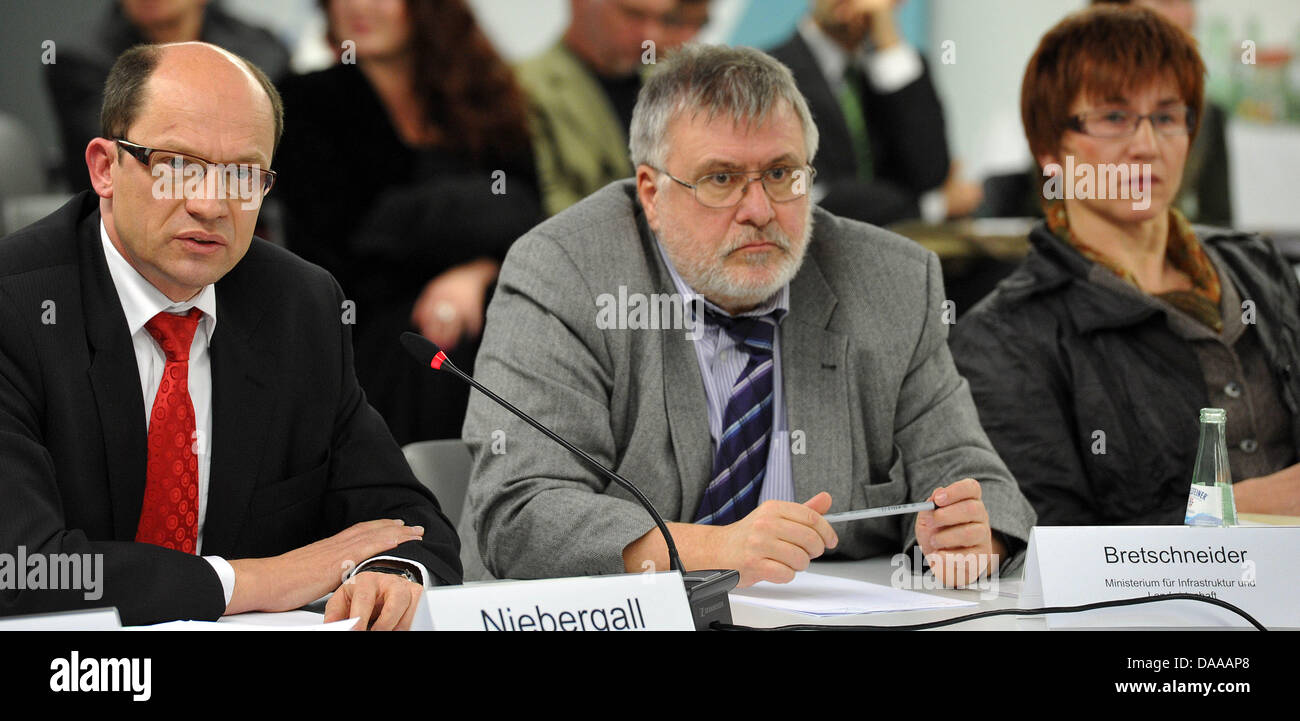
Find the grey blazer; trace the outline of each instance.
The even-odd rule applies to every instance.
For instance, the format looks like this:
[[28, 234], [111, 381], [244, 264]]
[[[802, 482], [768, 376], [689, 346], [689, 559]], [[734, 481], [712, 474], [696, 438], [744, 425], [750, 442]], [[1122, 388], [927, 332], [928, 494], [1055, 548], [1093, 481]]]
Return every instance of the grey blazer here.
[[[941, 273], [937, 256], [899, 235], [813, 209], [814, 230], [802, 268], [791, 282], [790, 311], [781, 324], [782, 382], [792, 443], [792, 466], [796, 500], [803, 501], [824, 490], [833, 496], [832, 512], [927, 499], [932, 489], [969, 476], [980, 480], [991, 524], [1016, 549], [1022, 548], [1036, 516], [982, 430], [965, 380], [957, 374], [946, 341]], [[671, 293], [675, 290], [635, 196], [632, 180], [614, 182], [529, 232], [513, 245], [502, 268], [474, 369], [477, 379], [638, 485], [668, 521], [691, 521], [708, 481], [713, 453], [704, 388], [693, 347], [684, 330], [602, 330], [597, 327], [598, 295]], [[654, 526], [628, 493], [587, 469], [567, 452], [475, 390], [462, 433], [475, 459], [460, 530], [465, 544], [482, 556], [467, 558], [466, 579], [493, 576], [524, 579], [624, 572], [622, 549]], [[915, 544], [912, 515], [839, 525], [840, 546], [826, 557], [858, 558], [903, 552]]]

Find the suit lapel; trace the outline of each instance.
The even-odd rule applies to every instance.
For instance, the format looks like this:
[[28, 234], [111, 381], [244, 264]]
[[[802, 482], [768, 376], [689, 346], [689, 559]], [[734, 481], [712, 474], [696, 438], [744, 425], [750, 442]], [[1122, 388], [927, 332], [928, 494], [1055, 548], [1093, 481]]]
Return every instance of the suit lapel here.
[[666, 406], [674, 453], [680, 475], [682, 492], [680, 520], [687, 521], [693, 519], [710, 477], [712, 462], [712, 443], [708, 423], [708, 409], [703, 382], [692, 341], [680, 330], [666, 330], [659, 332], [663, 345], [663, 383]]
[[781, 324], [781, 350], [783, 394], [792, 451], [791, 456], [795, 502], [803, 502], [822, 490], [829, 492], [837, 510], [846, 510], [852, 496], [852, 455], [851, 432], [853, 425], [849, 407], [847, 338], [826, 328], [837, 301], [821, 272], [811, 252], [791, 284], [790, 311]]
[[120, 541], [133, 541], [137, 529], [146, 481], [147, 441], [144, 407], [136, 358], [119, 297], [109, 272], [99, 232], [100, 214], [96, 211], [85, 218], [78, 227], [78, 245], [83, 293], [83, 313], [91, 359], [88, 375], [103, 435], [114, 539]]
[[[678, 520], [687, 521], [693, 519], [710, 477], [712, 465], [712, 442], [708, 425], [708, 409], [706, 395], [693, 341], [683, 329], [665, 329], [658, 332], [661, 347], [662, 369], [661, 381], [674, 456], [680, 479], [681, 498]], [[676, 288], [659, 252], [654, 236], [638, 203], [635, 207], [635, 217], [645, 256], [648, 260], [652, 286], [657, 293], [677, 293]]]
[[261, 309], [242, 301], [248, 295], [239, 291], [233, 282], [222, 281], [217, 284], [217, 326], [210, 345], [212, 376], [212, 437], [208, 447], [211, 458], [203, 547], [205, 553], [224, 555], [234, 548], [247, 515], [251, 494], [256, 482], [274, 398], [271, 391], [277, 357], [256, 334], [261, 318]]

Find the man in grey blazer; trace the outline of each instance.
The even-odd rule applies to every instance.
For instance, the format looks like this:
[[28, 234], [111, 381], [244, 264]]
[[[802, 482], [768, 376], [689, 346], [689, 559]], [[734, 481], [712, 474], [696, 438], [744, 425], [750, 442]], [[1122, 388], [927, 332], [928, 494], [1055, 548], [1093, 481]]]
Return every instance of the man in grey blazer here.
[[[970, 583], [1024, 546], [1035, 515], [981, 429], [966, 383], [956, 372], [949, 352], [938, 258], [902, 237], [813, 208], [808, 192], [818, 133], [787, 68], [754, 49], [689, 46], [661, 62], [637, 99], [630, 146], [637, 178], [613, 183], [531, 231], [514, 245], [502, 268], [475, 371], [481, 381], [639, 485], [668, 521], [686, 568], [735, 568], [744, 586], [763, 580], [786, 582], [820, 555], [859, 558], [920, 548], [933, 572], [948, 585]], [[531, 578], [631, 572], [668, 568], [665, 542], [647, 514], [625, 493], [477, 392], [472, 395], [463, 435], [476, 457], [460, 532], [476, 540], [482, 563], [468, 558], [467, 575]], [[829, 526], [824, 513], [926, 500], [937, 503], [936, 511]]]

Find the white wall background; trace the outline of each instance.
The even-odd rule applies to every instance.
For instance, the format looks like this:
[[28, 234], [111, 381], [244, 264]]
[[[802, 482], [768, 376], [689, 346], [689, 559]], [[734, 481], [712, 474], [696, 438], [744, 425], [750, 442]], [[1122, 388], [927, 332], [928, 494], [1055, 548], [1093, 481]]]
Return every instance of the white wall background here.
[[488, 37], [506, 58], [513, 61], [533, 55], [543, 50], [556, 40], [568, 24], [569, 12], [569, 0], [469, 0], [470, 5]]
[[[968, 177], [1022, 170], [1031, 162], [1019, 117], [1019, 90], [1024, 68], [1041, 35], [1066, 14], [1087, 4], [1081, 0], [931, 0], [931, 54], [928, 58], [936, 87], [944, 103], [950, 143], [954, 156], [961, 158]], [[944, 41], [954, 42], [955, 62], [951, 65], [940, 62]]]

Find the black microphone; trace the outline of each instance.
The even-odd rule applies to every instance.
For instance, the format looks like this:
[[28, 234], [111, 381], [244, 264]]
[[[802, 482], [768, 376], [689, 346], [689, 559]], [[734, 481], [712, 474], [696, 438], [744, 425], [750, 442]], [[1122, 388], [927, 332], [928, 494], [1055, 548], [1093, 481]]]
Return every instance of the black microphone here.
[[591, 468], [629, 492], [645, 509], [652, 518], [666, 541], [671, 570], [681, 571], [696, 630], [707, 630], [712, 622], [731, 623], [731, 615], [728, 594], [739, 583], [739, 573], [733, 569], [685, 571], [668, 527], [650, 501], [636, 485], [597, 461], [588, 454], [494, 393], [454, 365], [435, 343], [416, 333], [404, 332], [400, 338], [401, 345], [418, 361], [434, 370], [448, 370], [582, 460]]

